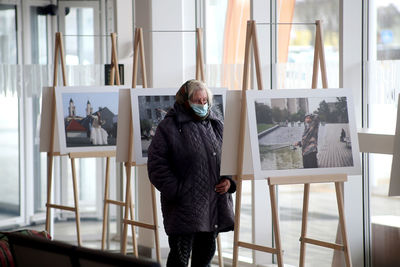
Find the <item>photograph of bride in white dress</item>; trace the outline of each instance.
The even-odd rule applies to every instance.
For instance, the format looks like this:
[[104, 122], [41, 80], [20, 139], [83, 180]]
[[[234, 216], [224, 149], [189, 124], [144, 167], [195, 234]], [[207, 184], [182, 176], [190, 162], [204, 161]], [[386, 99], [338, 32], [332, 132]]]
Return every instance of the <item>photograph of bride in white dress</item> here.
[[62, 93], [62, 98], [64, 125], [66, 144], [66, 148], [75, 147], [111, 146], [116, 146], [118, 112], [118, 92], [110, 92], [100, 93]]

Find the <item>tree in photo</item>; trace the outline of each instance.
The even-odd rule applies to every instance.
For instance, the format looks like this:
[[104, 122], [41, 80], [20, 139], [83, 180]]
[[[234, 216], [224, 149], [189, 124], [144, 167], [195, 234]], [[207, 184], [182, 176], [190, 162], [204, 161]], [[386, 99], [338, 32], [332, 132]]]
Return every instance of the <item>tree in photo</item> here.
[[263, 103], [260, 103], [256, 102], [255, 105], [256, 117], [257, 123], [271, 124], [272, 122], [272, 113], [271, 108], [267, 105]]

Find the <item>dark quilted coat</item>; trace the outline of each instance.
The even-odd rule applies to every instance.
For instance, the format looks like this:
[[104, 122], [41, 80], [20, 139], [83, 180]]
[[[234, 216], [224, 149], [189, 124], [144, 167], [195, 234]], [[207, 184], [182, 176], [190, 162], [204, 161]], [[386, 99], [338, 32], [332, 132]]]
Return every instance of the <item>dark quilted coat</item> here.
[[[161, 193], [161, 201], [165, 230], [168, 235], [201, 232], [220, 232], [233, 230], [234, 221], [233, 204], [231, 195], [236, 189], [236, 184], [229, 177], [219, 177], [220, 170], [223, 124], [211, 111], [205, 120], [197, 120], [184, 105], [175, 103], [174, 108], [169, 111], [164, 119], [159, 125], [148, 151], [148, 170], [150, 181]], [[232, 182], [228, 193], [221, 195], [215, 192], [214, 188], [222, 178], [228, 178]]]

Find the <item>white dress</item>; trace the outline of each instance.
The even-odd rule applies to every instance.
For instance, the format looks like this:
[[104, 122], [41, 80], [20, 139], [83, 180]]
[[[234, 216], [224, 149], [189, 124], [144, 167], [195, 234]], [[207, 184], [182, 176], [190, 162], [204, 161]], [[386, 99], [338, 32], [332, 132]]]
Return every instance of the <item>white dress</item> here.
[[106, 131], [102, 128], [97, 117], [98, 116], [93, 116], [94, 118], [90, 134], [90, 139], [93, 145], [107, 145], [108, 143], [107, 139], [108, 135]]

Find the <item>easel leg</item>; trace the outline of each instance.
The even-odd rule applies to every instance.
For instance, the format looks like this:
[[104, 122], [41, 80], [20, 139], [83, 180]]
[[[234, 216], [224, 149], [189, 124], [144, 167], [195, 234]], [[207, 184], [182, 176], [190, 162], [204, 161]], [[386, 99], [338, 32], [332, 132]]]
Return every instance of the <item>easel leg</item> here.
[[46, 219], [46, 225], [45, 229], [49, 234], [50, 232], [50, 226], [51, 208], [47, 205], [51, 204], [52, 186], [52, 181], [53, 161], [53, 154], [52, 156], [49, 152], [47, 156], [48, 157], [47, 164], [48, 169], [47, 170], [47, 192]]
[[303, 206], [302, 219], [302, 225], [300, 241], [301, 242], [300, 247], [300, 258], [299, 267], [303, 267], [305, 263], [305, 254], [306, 244], [304, 241], [305, 236], [306, 238], [307, 230], [308, 211], [309, 203], [309, 198], [310, 184], [304, 184]]
[[[128, 218], [129, 208], [129, 204], [131, 203], [128, 203], [130, 198], [130, 190], [126, 190], [125, 199], [125, 206], [123, 222], [123, 229], [122, 242], [122, 246], [121, 250], [122, 254], [126, 254], [126, 253], [127, 247], [126, 249], [127, 243], [127, 230], [128, 230], [126, 221]], [[126, 188], [130, 188], [130, 179], [131, 167], [127, 165], [126, 168], [127, 184]]]
[[[137, 242], [136, 238], [135, 229], [134, 225], [131, 225], [132, 239], [134, 253], [137, 258], [138, 256], [138, 251]], [[133, 204], [134, 206], [131, 191], [131, 184], [132, 184], [131, 182], [129, 188], [126, 189], [129, 190], [130, 194], [129, 203], [130, 214], [130, 218], [131, 220], [135, 220], [134, 209]]]
[[75, 211], [76, 223], [77, 233], [78, 245], [81, 246], [80, 226], [79, 204], [78, 194], [76, 176], [75, 162], [74, 158], [71, 158], [72, 177], [73, 183], [74, 198], [75, 206]]
[[153, 220], [155, 228], [154, 230], [155, 232], [155, 240], [156, 252], [157, 260], [160, 264], [161, 263], [161, 259], [160, 246], [159, 240], [158, 223], [157, 211], [156, 194], [155, 188], [152, 184], [151, 186], [152, 201], [153, 215]]
[[235, 214], [234, 235], [233, 259], [233, 263], [232, 265], [233, 267], [237, 267], [238, 265], [238, 253], [239, 245], [238, 245], [240, 233], [240, 217], [241, 203], [242, 185], [242, 181], [241, 177], [239, 177], [237, 182], [236, 195]]
[[347, 267], [351, 267], [352, 265], [350, 255], [350, 248], [348, 242], [347, 236], [347, 232], [344, 214], [343, 191], [342, 193], [342, 190], [343, 182], [335, 182], [336, 195], [338, 207], [340, 225], [342, 234], [342, 238], [344, 249], [344, 255]]
[[283, 258], [281, 246], [280, 231], [279, 224], [279, 220], [277, 207], [275, 189], [275, 185], [269, 185], [270, 196], [273, 225], [274, 232], [275, 238], [275, 246], [278, 252], [277, 253], [277, 259], [278, 265], [279, 267], [283, 267]]
[[[122, 248], [122, 253], [126, 255], [127, 247], [127, 242], [128, 226], [127, 219], [128, 221], [129, 211], [130, 211], [132, 220], [134, 217], [131, 195], [131, 167], [128, 163], [126, 166], [126, 174], [127, 178], [125, 203], [125, 210], [123, 223], [124, 227], [123, 227]], [[133, 245], [135, 256], [138, 256], [135, 231], [133, 224], [132, 226], [132, 237]]]
[[108, 210], [109, 204], [107, 201], [109, 198], [109, 171], [110, 159], [108, 156], [106, 159], [106, 165], [105, 184], [104, 201], [103, 214], [103, 218], [102, 237], [102, 244], [101, 249], [104, 250], [105, 248], [106, 234], [107, 230], [106, 229], [108, 219]]
[[219, 267], [223, 267], [224, 266], [222, 252], [222, 248], [221, 243], [220, 236], [219, 233], [217, 237], [216, 240], [217, 238], [217, 243], [218, 255]]

